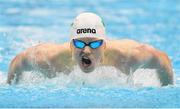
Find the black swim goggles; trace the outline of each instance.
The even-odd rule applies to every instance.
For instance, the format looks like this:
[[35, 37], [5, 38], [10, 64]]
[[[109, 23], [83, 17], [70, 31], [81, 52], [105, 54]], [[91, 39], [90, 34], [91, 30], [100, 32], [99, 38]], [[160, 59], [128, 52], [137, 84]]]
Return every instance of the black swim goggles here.
[[99, 48], [103, 43], [103, 40], [98, 40], [90, 42], [88, 44], [83, 41], [77, 39], [73, 39], [73, 43], [75, 47], [81, 49], [85, 48], [85, 46], [88, 46], [93, 49]]

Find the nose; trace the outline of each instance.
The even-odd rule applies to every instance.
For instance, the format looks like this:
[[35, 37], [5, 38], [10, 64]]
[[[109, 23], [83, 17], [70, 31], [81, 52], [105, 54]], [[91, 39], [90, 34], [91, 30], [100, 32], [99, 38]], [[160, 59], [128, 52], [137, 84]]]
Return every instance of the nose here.
[[86, 54], [91, 54], [91, 48], [87, 46], [83, 49], [83, 53]]

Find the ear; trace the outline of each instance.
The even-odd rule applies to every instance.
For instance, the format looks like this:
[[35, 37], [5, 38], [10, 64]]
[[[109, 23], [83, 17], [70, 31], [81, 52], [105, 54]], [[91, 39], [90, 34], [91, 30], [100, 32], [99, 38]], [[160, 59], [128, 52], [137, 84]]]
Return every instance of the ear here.
[[73, 47], [72, 40], [70, 42], [70, 48], [72, 52]]
[[73, 45], [73, 41], [71, 39], [70, 44], [71, 53], [73, 53], [74, 49]]
[[105, 39], [103, 45], [104, 47], [102, 48], [106, 49], [106, 43]]
[[72, 60], [74, 63], [74, 58], [73, 53], [74, 49], [73, 51], [73, 45], [71, 40], [69, 45], [71, 50]]

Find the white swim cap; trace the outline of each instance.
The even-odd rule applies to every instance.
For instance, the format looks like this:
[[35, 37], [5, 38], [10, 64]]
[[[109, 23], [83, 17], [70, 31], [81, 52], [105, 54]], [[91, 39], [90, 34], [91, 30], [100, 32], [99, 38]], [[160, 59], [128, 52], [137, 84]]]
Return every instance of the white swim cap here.
[[79, 15], [78, 15], [73, 22], [71, 26], [71, 31], [70, 35], [71, 39], [73, 39], [83, 37], [94, 37], [102, 39], [105, 39], [105, 29], [103, 21], [99, 16], [93, 13], [83, 13]]

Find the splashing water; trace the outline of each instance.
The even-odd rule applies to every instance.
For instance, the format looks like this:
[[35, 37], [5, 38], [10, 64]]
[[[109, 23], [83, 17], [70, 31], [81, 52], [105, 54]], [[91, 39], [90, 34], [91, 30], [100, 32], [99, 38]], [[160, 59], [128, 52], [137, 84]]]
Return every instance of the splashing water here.
[[[156, 86], [161, 86], [161, 85], [157, 76], [156, 70], [152, 69], [139, 69], [132, 74], [134, 75], [126, 75], [124, 74], [120, 71], [113, 67], [104, 66], [96, 68], [95, 71], [94, 71], [90, 73], [86, 73], [82, 72], [80, 68], [77, 66], [75, 66], [73, 71], [68, 74], [64, 74], [63, 72], [58, 72], [57, 75], [58, 73], [57, 77], [53, 78], [50, 79], [43, 76], [41, 72], [32, 72], [34, 71], [27, 72], [23, 72], [23, 74], [19, 84], [28, 86], [31, 85], [42, 85], [49, 84], [62, 87], [67, 87], [71, 86], [78, 87], [117, 87], [121, 86], [121, 87], [125, 86], [138, 87]], [[3, 75], [3, 73], [0, 73], [0, 83], [2, 84], [6, 84], [6, 75]]]
[[[88, 74], [84, 73], [76, 66], [74, 70], [68, 75], [61, 73], [56, 77], [51, 79], [46, 78], [39, 72], [23, 72], [23, 77], [19, 84], [14, 86], [10, 86], [5, 83], [6, 75], [2, 75], [5, 73], [0, 73], [0, 80], [1, 85], [0, 90], [1, 90], [0, 95], [1, 107], [145, 107], [150, 104], [152, 105], [147, 107], [160, 107], [156, 104], [163, 103], [163, 101], [160, 101], [157, 103], [156, 96], [154, 93], [163, 93], [167, 94], [164, 96], [168, 96], [173, 93], [168, 91], [163, 92], [163, 88], [156, 90], [152, 86], [154, 86], [159, 88], [160, 84], [156, 74], [156, 71], [151, 69], [140, 69], [133, 73], [131, 82], [127, 81], [129, 77], [125, 75], [116, 69], [112, 67], [101, 67], [97, 68], [94, 72]], [[173, 96], [168, 99], [166, 97], [166, 101], [172, 99]], [[150, 99], [147, 101], [141, 101], [146, 99]], [[137, 102], [141, 102], [143, 104], [137, 104]], [[131, 105], [127, 105], [127, 103], [131, 103]], [[166, 108], [170, 105], [165, 105]], [[170, 87], [168, 90], [172, 90]], [[147, 86], [146, 87], [142, 89], [141, 88]], [[163, 97], [163, 95], [160, 96]], [[121, 103], [118, 102], [121, 101]]]

